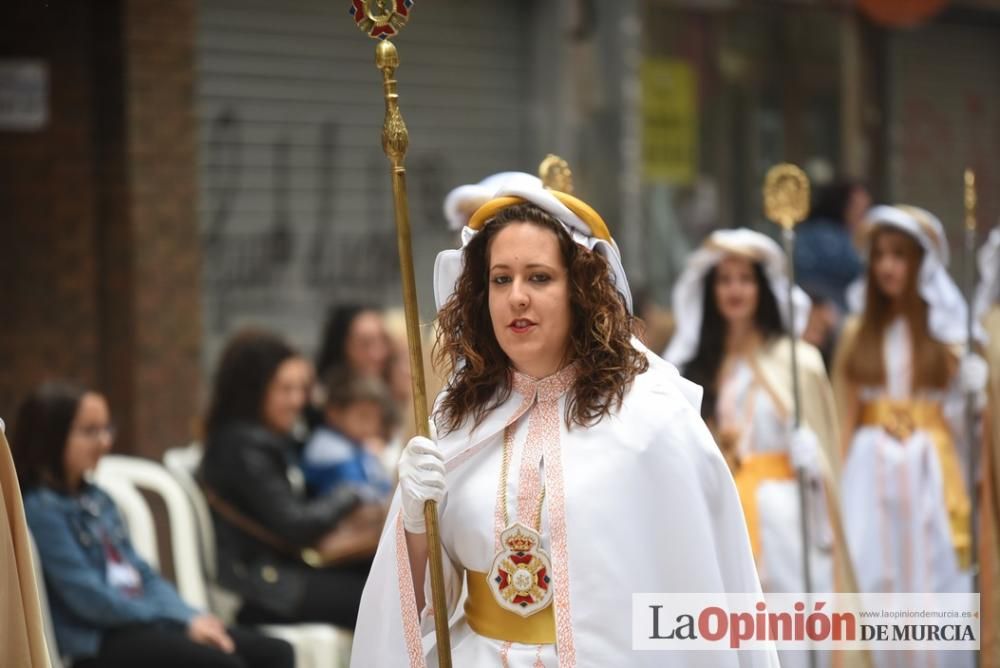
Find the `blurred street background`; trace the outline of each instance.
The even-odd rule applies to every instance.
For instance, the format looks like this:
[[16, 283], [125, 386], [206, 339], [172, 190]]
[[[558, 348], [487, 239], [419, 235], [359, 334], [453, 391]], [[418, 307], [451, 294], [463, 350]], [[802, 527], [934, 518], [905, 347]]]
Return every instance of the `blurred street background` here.
[[[391, 306], [401, 302], [388, 166], [380, 145], [383, 108], [381, 78], [373, 64], [373, 43], [356, 29], [344, 0], [4, 0], [0, 15], [0, 415], [11, 416], [24, 392], [47, 377], [70, 377], [102, 389], [115, 409], [120, 451], [153, 457], [194, 437], [209, 377], [224, 341], [240, 326], [254, 323], [280, 332], [312, 354], [329, 304], [348, 301]], [[1000, 216], [1000, 6], [997, 0], [417, 0], [410, 23], [396, 42], [400, 52], [399, 92], [411, 139], [407, 163], [417, 278], [423, 317], [432, 320], [431, 270], [436, 251], [455, 243], [442, 215], [442, 201], [450, 189], [506, 169], [532, 172], [550, 151], [569, 160], [579, 193], [604, 215], [620, 245], [631, 283], [664, 307], [686, 254], [713, 228], [747, 225], [772, 233], [761, 212], [760, 186], [767, 167], [788, 160], [804, 167], [817, 187], [846, 179], [863, 181], [875, 202], [906, 201], [938, 213], [953, 240], [954, 271], [961, 271], [962, 171], [976, 169], [984, 233]]]

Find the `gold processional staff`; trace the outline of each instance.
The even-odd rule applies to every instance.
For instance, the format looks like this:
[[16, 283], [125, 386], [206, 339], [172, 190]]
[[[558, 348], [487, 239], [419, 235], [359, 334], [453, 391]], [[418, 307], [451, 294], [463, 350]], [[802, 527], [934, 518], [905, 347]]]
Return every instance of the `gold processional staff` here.
[[[796, 318], [793, 294], [795, 283], [794, 258], [795, 226], [808, 216], [810, 204], [810, 184], [807, 176], [798, 166], [784, 163], [773, 167], [767, 172], [763, 189], [765, 216], [782, 228], [788, 275], [787, 313], [788, 319], [788, 333], [791, 343], [791, 373], [794, 414], [793, 429], [801, 427], [801, 398], [800, 394], [795, 323]], [[812, 593], [810, 549], [810, 532], [808, 508], [809, 481], [804, 469], [800, 468], [796, 471], [799, 491], [800, 529], [803, 549], [802, 558], [804, 593]], [[812, 668], [816, 665], [815, 652], [809, 652], [809, 663]]]
[[[967, 305], [966, 340], [966, 354], [973, 354], [975, 345], [974, 329], [975, 321], [974, 295], [976, 280], [976, 213], [977, 197], [974, 171], [968, 167], [964, 172], [963, 202], [964, 206], [964, 254], [963, 258], [965, 266], [964, 289]], [[967, 479], [970, 483], [969, 493], [970, 505], [970, 521], [972, 593], [980, 592], [979, 567], [977, 513], [978, 503], [978, 486], [976, 482], [977, 463], [979, 459], [979, 443], [976, 430], [976, 400], [975, 393], [967, 393], [965, 397], [964, 414], [965, 436], [969, 444], [967, 467]], [[981, 661], [980, 653], [976, 651], [974, 665], [978, 668]]]
[[[382, 133], [382, 147], [390, 163], [399, 259], [412, 382], [413, 406], [417, 433], [425, 438], [430, 436], [417, 298], [415, 285], [404, 159], [408, 146], [408, 132], [400, 112], [396, 81], [393, 77], [400, 61], [396, 47], [389, 39], [397, 35], [408, 20], [414, 0], [353, 0], [350, 12], [359, 28], [377, 41], [375, 62], [383, 77], [385, 115]], [[436, 502], [427, 501], [425, 509], [433, 610], [439, 667], [452, 668], [451, 647], [445, 594], [441, 546]]]

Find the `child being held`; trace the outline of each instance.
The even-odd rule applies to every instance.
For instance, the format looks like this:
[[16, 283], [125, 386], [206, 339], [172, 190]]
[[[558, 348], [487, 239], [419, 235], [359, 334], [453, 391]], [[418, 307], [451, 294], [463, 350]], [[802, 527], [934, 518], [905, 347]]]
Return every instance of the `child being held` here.
[[310, 495], [318, 497], [345, 483], [357, 489], [365, 501], [386, 503], [392, 494], [393, 483], [377, 455], [385, 446], [386, 413], [390, 411], [388, 391], [383, 382], [376, 378], [358, 377], [343, 370], [335, 369], [324, 379], [325, 401], [323, 412], [323, 423], [316, 428], [303, 450], [302, 467]]

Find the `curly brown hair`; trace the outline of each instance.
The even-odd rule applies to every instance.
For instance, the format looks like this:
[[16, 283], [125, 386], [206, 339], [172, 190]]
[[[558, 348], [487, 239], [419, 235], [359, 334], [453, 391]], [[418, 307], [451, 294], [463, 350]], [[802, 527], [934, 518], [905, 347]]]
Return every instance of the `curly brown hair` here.
[[456, 430], [472, 415], [475, 425], [480, 424], [487, 413], [508, 400], [512, 387], [511, 362], [496, 340], [489, 311], [489, 252], [492, 239], [505, 227], [514, 223], [529, 223], [550, 230], [557, 236], [563, 261], [568, 270], [572, 323], [568, 357], [578, 365], [578, 373], [566, 405], [566, 426], [593, 424], [620, 406], [626, 392], [634, 378], [648, 369], [648, 360], [630, 341], [638, 322], [628, 311], [614, 284], [607, 262], [600, 254], [588, 251], [574, 242], [560, 223], [548, 213], [533, 204], [523, 203], [503, 209], [468, 243], [463, 252], [464, 265], [454, 292], [438, 314], [439, 327], [434, 349], [434, 359], [437, 369], [455, 369], [438, 410], [438, 425], [444, 433]]

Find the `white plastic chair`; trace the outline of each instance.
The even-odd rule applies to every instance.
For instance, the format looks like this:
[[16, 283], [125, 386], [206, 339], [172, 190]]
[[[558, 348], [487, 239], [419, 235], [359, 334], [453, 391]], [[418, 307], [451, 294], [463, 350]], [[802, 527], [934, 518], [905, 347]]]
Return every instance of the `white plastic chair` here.
[[32, 534], [29, 529], [29, 539], [33, 569], [35, 577], [43, 623], [43, 630], [49, 656], [50, 668], [64, 668], [65, 664], [59, 652], [54, 630], [41, 561], [37, 546]]
[[[169, 449], [164, 455], [164, 464], [187, 494], [198, 524], [198, 535], [201, 540], [202, 565], [214, 611], [216, 605], [225, 608], [231, 621], [240, 602], [238, 597], [218, 585], [217, 580], [215, 541], [214, 528], [208, 504], [195, 478], [202, 456], [202, 449], [200, 443], [193, 443], [187, 446]], [[316, 623], [304, 623], [289, 625], [267, 624], [258, 627], [269, 636], [284, 639], [295, 647], [298, 668], [339, 668], [348, 666], [353, 634], [331, 625]]]
[[164, 463], [167, 469], [187, 495], [197, 524], [200, 562], [205, 581], [210, 607], [214, 613], [228, 623], [233, 623], [241, 602], [238, 595], [218, 585], [214, 528], [209, 507], [195, 477], [201, 458], [201, 447], [195, 443], [186, 447], [169, 449], [164, 455]]
[[200, 568], [195, 519], [185, 492], [165, 469], [155, 462], [140, 458], [117, 455], [107, 455], [101, 459], [95, 474], [97, 483], [106, 488], [122, 483], [147, 490], [159, 496], [164, 502], [168, 515], [173, 566], [178, 591], [183, 599], [195, 608], [207, 609], [208, 603], [203, 576]]
[[217, 575], [214, 530], [209, 506], [195, 477], [202, 455], [200, 444], [193, 443], [188, 446], [170, 449], [165, 452], [163, 458], [165, 467], [178, 483], [186, 494], [195, 516], [203, 567], [207, 575], [214, 581]]
[[136, 553], [155, 569], [159, 570], [159, 551], [154, 519], [148, 504], [136, 487], [127, 481], [106, 474], [102, 475], [94, 474], [94, 482], [110, 495], [121, 513]]

